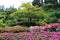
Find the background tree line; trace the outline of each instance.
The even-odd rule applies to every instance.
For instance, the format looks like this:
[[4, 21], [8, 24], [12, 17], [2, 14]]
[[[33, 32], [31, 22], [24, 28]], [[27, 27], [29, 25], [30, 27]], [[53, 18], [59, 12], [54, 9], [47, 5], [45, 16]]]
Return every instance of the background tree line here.
[[[60, 22], [60, 7], [59, 6], [54, 7], [54, 6], [45, 6], [43, 7], [40, 5], [40, 3], [38, 3], [39, 2], [39, 0], [38, 1], [35, 0], [32, 2], [32, 5], [30, 3], [24, 3], [18, 9], [14, 8], [12, 5], [11, 7], [5, 9], [4, 8], [0, 9], [0, 27], [15, 26], [15, 25], [32, 26], [32, 25], [45, 25], [45, 24], [56, 23]], [[35, 4], [34, 2], [36, 2]], [[33, 3], [34, 3], [34, 4]], [[48, 5], [48, 4], [47, 4]], [[22, 23], [21, 22], [22, 22]]]

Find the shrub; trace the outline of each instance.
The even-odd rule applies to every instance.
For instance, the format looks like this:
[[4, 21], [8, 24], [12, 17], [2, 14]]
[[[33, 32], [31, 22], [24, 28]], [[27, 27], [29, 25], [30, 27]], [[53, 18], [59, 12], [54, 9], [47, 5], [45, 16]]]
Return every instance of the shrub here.
[[39, 32], [43, 31], [42, 28], [44, 26], [31, 26], [30, 29], [30, 31], [37, 32]]
[[0, 27], [5, 27], [5, 26], [2, 19], [0, 19]]
[[31, 26], [35, 26], [37, 24], [34, 22], [25, 22], [18, 24], [20, 25], [30, 27]]
[[59, 31], [60, 29], [60, 23], [52, 23], [54, 24], [49, 24], [44, 26], [46, 31]]
[[43, 32], [26, 32], [14, 33], [0, 33], [0, 40], [60, 40], [60, 32], [45, 32], [41, 31]]
[[29, 30], [29, 28], [27, 27], [6, 27], [4, 28], [0, 28], [0, 33], [3, 32], [11, 32], [15, 33], [22, 32], [28, 32]]
[[36, 22], [36, 24], [42, 26], [48, 23], [45, 22], [43, 21], [39, 22]]

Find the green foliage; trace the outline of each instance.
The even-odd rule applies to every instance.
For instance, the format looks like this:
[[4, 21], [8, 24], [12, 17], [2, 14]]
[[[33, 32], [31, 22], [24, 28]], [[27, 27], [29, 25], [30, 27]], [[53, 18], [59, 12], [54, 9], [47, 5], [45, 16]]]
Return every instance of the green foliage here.
[[35, 23], [40, 26], [45, 26], [43, 25], [48, 24], [46, 22], [42, 21], [38, 22]]
[[58, 21], [58, 19], [54, 17], [48, 17], [50, 18], [46, 18], [45, 22], [48, 23], [57, 23]]
[[[17, 10], [17, 12], [13, 13], [10, 15], [11, 17], [15, 17], [15, 19], [19, 19], [20, 20], [21, 18], [26, 18], [26, 20], [29, 20], [29, 22], [32, 22], [33, 19], [44, 19], [46, 14], [42, 7], [38, 7], [38, 6], [32, 6], [30, 3], [22, 4], [22, 6], [21, 7], [19, 7], [19, 9]], [[21, 8], [22, 8], [22, 9]]]
[[9, 14], [14, 12], [18, 10], [12, 6], [10, 7], [5, 9], [5, 12]]
[[[60, 22], [60, 6], [59, 8], [55, 7], [57, 8], [53, 7], [55, 8], [50, 8], [49, 6], [41, 7], [39, 3], [36, 3], [40, 0], [34, 0], [32, 3], [34, 4], [32, 5], [29, 3], [23, 3], [18, 9], [18, 10], [12, 6], [13, 7], [6, 8], [4, 11], [0, 12], [0, 27], [13, 26], [17, 24], [17, 22], [20, 22], [17, 20], [22, 20], [26, 23], [22, 23], [25, 25], [27, 24], [29, 27], [31, 24], [35, 24], [35, 22], [38, 22], [39, 25], [45, 25], [47, 23], [55, 23]], [[35, 4], [36, 4], [36, 5], [35, 6]], [[34, 6], [33, 7], [33, 5], [34, 5]], [[38, 5], [38, 6], [37, 7], [37, 5]], [[40, 7], [39, 8], [39, 6], [40, 6]]]
[[15, 23], [14, 20], [9, 20], [5, 22], [6, 26], [14, 26]]
[[41, 6], [40, 1], [41, 0], [33, 0], [32, 4], [35, 6], [37, 6], [35, 5]]
[[37, 6], [35, 5], [42, 6], [48, 8], [56, 8], [58, 5], [59, 7], [59, 5], [56, 0], [44, 0], [46, 2], [43, 2], [43, 0], [37, 0], [33, 0], [32, 5]]
[[25, 20], [23, 21], [27, 22], [28, 25], [28, 23], [31, 24], [32, 22], [36, 22], [42, 20], [46, 18], [46, 13], [43, 9], [42, 7], [34, 6], [29, 3], [25, 3], [24, 5], [24, 3], [20, 6], [22, 7], [19, 7], [17, 11], [11, 14], [10, 17], [13, 18], [17, 23], [17, 20]]
[[0, 27], [5, 27], [7, 25], [2, 21], [4, 20], [0, 19]]
[[13, 7], [9, 7], [11, 8], [7, 8], [2, 12], [0, 12], [0, 27], [12, 26], [14, 24], [14, 20], [12, 20], [12, 19], [9, 15], [14, 12], [18, 10], [17, 9]]
[[44, 11], [45, 9], [46, 14], [47, 14], [44, 20], [44, 22], [49, 23], [55, 23], [60, 22], [60, 7], [55, 0], [45, 0], [45, 5], [42, 4], [41, 6], [41, 4], [40, 2], [39, 4], [40, 0], [36, 1], [38, 0], [33, 0], [32, 4], [35, 6], [36, 5], [40, 6], [41, 7], [42, 5], [43, 9]]

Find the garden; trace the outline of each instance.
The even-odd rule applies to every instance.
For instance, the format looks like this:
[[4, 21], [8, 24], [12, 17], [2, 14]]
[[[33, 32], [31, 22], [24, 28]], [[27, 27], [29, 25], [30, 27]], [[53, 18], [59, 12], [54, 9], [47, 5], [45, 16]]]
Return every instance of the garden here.
[[[10, 28], [5, 28], [3, 29], [3, 28], [0, 28], [0, 40], [60, 40], [60, 32], [59, 32], [60, 31], [60, 23], [49, 24], [44, 26], [31, 26], [30, 28], [27, 28], [27, 27], [15, 27], [13, 28], [13, 27], [10, 27]], [[4, 30], [4, 29], [6, 29]], [[49, 29], [49, 30], [48, 30]], [[58, 30], [57, 30], [58, 29]]]
[[0, 40], [60, 40], [60, 5], [55, 5], [57, 4], [51, 5], [53, 4], [47, 5], [49, 4], [43, 5], [45, 6], [40, 5], [39, 0], [38, 1], [34, 0], [33, 0], [32, 4], [28, 2], [29, 3], [23, 3], [20, 7], [19, 5], [18, 9], [13, 6], [11, 6], [8, 8], [7, 8], [4, 9], [3, 5], [1, 9], [0, 7]]

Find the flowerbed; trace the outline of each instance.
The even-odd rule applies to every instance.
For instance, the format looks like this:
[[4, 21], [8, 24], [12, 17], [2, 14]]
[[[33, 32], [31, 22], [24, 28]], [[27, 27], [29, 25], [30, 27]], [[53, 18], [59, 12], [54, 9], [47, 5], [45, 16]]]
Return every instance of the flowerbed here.
[[40, 36], [40, 33], [39, 32], [35, 33], [37, 32], [21, 32], [19, 33], [0, 33], [0, 40], [38, 40]]
[[0, 40], [60, 40], [60, 32], [21, 32], [19, 33], [0, 33]]
[[42, 32], [40, 37], [41, 37], [42, 40], [60, 40], [60, 32]]
[[[0, 40], [60, 40], [60, 32], [48, 32], [48, 31], [44, 31], [44, 29], [46, 29], [47, 28], [48, 29], [48, 28], [57, 28], [57, 27], [60, 27], [60, 25], [57, 24], [57, 25], [54, 25], [54, 24], [53, 25], [48, 25], [49, 26], [45, 25], [45, 26], [32, 26], [30, 28], [24, 27], [24, 28], [23, 27], [12, 27], [12, 28], [4, 28], [4, 29], [0, 28], [0, 32], [1, 30], [5, 30], [6, 32], [3, 33], [0, 33]], [[19, 33], [14, 33], [14, 31], [18, 31]], [[22, 31], [21, 33], [20, 31]], [[27, 32], [28, 30], [29, 32]], [[56, 27], [56, 26], [58, 26]], [[54, 25], [54, 26], [53, 26]], [[12, 31], [12, 32], [11, 31]]]

